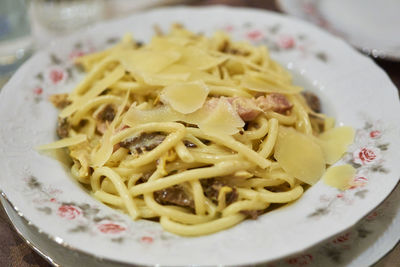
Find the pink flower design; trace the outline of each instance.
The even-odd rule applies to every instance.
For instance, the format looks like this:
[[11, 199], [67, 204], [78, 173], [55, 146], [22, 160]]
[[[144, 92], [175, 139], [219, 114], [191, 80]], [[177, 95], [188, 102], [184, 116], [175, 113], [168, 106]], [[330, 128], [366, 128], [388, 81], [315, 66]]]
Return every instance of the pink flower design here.
[[289, 264], [297, 266], [303, 266], [307, 265], [312, 262], [313, 258], [314, 257], [310, 254], [304, 254], [306, 255], [302, 255], [288, 259], [286, 262]]
[[80, 50], [73, 50], [69, 55], [69, 59], [73, 61], [77, 58], [78, 58], [85, 55], [86, 53], [84, 51]]
[[54, 195], [56, 195], [62, 193], [62, 190], [55, 188], [50, 188], [49, 190], [49, 194]]
[[98, 230], [103, 233], [108, 234], [117, 234], [125, 231], [126, 229], [127, 228], [119, 224], [112, 222], [104, 222], [102, 223], [97, 225]]
[[377, 219], [375, 218], [379, 215], [377, 211], [373, 211], [373, 212], [369, 214], [366, 218], [368, 221], [373, 221], [371, 220]]
[[261, 31], [257, 30], [254, 30], [250, 31], [246, 34], [247, 38], [251, 40], [251, 41], [255, 41], [259, 40], [263, 38], [263, 33]]
[[141, 241], [141, 242], [149, 244], [153, 243], [154, 239], [152, 237], [148, 236], [144, 236], [140, 239]]
[[234, 29], [233, 25], [228, 25], [224, 27], [223, 30], [227, 32], [232, 32]]
[[378, 130], [373, 130], [375, 131], [371, 131], [369, 134], [370, 137], [372, 138], [376, 138], [380, 136], [381, 134], [382, 133]]
[[58, 66], [52, 66], [47, 72], [46, 76], [46, 80], [51, 84], [56, 85], [61, 84], [66, 81], [68, 75], [66, 71], [62, 68]]
[[343, 243], [347, 242], [350, 238], [351, 235], [350, 232], [348, 232], [344, 234], [339, 236], [332, 241], [332, 242], [336, 244]]
[[353, 155], [354, 162], [359, 164], [364, 165], [369, 164], [373, 162], [378, 158], [379, 152], [374, 148], [369, 147], [371, 148], [364, 147], [354, 152]]
[[60, 217], [70, 220], [72, 220], [78, 217], [82, 212], [80, 209], [72, 205], [63, 205], [59, 207], [57, 213]]
[[43, 93], [43, 89], [40, 87], [38, 87], [34, 89], [33, 92], [35, 95], [41, 95]]
[[358, 176], [354, 178], [351, 184], [353, 185], [349, 188], [352, 189], [356, 189], [354, 188], [365, 186], [367, 184], [368, 180], [367, 178], [360, 176]]
[[284, 36], [280, 36], [278, 40], [278, 46], [281, 48], [286, 49], [290, 49], [294, 47], [295, 45], [295, 41], [293, 37], [286, 35]]

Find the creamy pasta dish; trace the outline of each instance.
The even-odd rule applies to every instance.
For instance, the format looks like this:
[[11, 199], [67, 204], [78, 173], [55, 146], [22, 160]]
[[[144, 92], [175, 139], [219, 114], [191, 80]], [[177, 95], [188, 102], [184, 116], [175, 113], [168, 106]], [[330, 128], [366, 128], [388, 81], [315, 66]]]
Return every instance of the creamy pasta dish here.
[[173, 25], [168, 34], [156, 34], [148, 44], [137, 43], [131, 35], [125, 35], [118, 44], [103, 51], [82, 56], [75, 61], [86, 71], [86, 77], [68, 94], [53, 95], [50, 100], [60, 109], [57, 130], [60, 140], [40, 148], [45, 149], [66, 148], [72, 161], [71, 172], [76, 179], [87, 187], [96, 199], [128, 214], [134, 219], [149, 219], [159, 222], [165, 230], [179, 235], [194, 236], [210, 234], [233, 226], [248, 218], [255, 218], [268, 211], [276, 204], [290, 203], [301, 197], [305, 188], [316, 183], [328, 167], [340, 159], [353, 139], [354, 133], [350, 127], [333, 128], [334, 120], [320, 113], [319, 99], [313, 94], [293, 84], [290, 73], [269, 57], [268, 49], [264, 46], [257, 47], [245, 42], [234, 42], [225, 33], [217, 32], [211, 37], [193, 33], [178, 25]]

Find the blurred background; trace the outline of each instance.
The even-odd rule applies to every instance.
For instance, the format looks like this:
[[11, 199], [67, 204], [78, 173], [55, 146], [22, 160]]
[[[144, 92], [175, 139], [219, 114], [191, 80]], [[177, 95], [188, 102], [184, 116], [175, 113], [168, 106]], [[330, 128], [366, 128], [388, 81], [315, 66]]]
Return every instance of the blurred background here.
[[55, 38], [81, 29], [97, 22], [130, 15], [140, 11], [157, 7], [183, 4], [195, 6], [200, 5], [225, 5], [266, 9], [284, 13], [304, 19], [321, 27], [343, 38], [364, 53], [374, 58], [379, 65], [384, 68], [398, 88], [400, 87], [400, 66], [400, 35], [396, 32], [400, 22], [396, 13], [400, 10], [400, 0], [353, 0], [347, 1], [317, 0], [180, 0], [0, 0], [0, 88], [12, 74], [35, 50], [43, 48]]
[[[137, 12], [161, 6], [170, 6], [182, 4], [194, 6], [211, 5], [224, 5], [256, 8], [284, 13], [306, 20], [317, 25], [346, 40], [354, 46], [361, 52], [369, 56], [385, 70], [396, 86], [400, 89], [400, 35], [397, 30], [400, 25], [400, 17], [397, 13], [400, 9], [400, 0], [351, 0], [347, 1], [327, 0], [188, 0], [18, 0], [0, 0], [0, 89], [24, 61], [38, 50], [42, 49], [56, 38], [87, 27], [96, 22], [120, 17], [133, 15]], [[14, 231], [4, 212], [0, 208], [0, 237], [3, 243], [0, 253], [0, 266], [50, 266], [47, 262], [35, 253]], [[400, 266], [400, 245], [386, 257], [375, 266]]]

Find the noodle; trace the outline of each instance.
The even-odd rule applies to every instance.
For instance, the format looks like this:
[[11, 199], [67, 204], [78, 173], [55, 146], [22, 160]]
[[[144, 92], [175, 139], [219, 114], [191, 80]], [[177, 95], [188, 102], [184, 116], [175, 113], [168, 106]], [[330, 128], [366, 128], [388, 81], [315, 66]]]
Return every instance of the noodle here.
[[[346, 138], [328, 134], [322, 140], [318, 136], [327, 130], [325, 125], [332, 125], [332, 119], [312, 110], [300, 93], [302, 88], [291, 83], [291, 74], [270, 58], [267, 47], [255, 47], [246, 43], [233, 42], [225, 33], [217, 32], [210, 38], [192, 33], [178, 25], [174, 25], [169, 34], [155, 36], [149, 44], [138, 47], [130, 35], [126, 35], [119, 44], [104, 51], [78, 58], [76, 63], [82, 65], [87, 72], [86, 76], [65, 99], [69, 104], [60, 111], [57, 133], [62, 139], [38, 149], [68, 148], [73, 163], [70, 170], [77, 180], [89, 186], [95, 198], [104, 203], [127, 213], [134, 219], [147, 218], [157, 219], [163, 228], [178, 235], [195, 236], [213, 233], [230, 227], [248, 218], [267, 212], [272, 203], [284, 204], [298, 199], [304, 192], [304, 186], [315, 184], [324, 172], [326, 167], [339, 159], [353, 138], [347, 133]], [[342, 144], [341, 149], [333, 150], [333, 142]]]

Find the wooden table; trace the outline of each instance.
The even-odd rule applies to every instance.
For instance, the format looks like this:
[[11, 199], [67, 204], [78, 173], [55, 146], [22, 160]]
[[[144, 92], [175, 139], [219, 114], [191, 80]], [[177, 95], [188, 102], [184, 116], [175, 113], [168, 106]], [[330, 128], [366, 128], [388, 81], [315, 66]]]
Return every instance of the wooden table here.
[[[31, 267], [36, 266], [45, 267], [52, 266], [48, 263], [42, 257], [35, 253], [15, 231], [3, 209], [0, 207], [0, 239], [2, 243], [0, 250], [0, 266]], [[189, 4], [194, 6], [201, 5], [223, 4], [232, 6], [243, 7], [251, 7], [264, 9], [278, 11], [276, 4], [273, 0], [202, 0], [204, 1], [194, 0]], [[384, 61], [376, 61], [376, 63], [384, 69], [398, 88], [400, 88], [400, 63]], [[392, 251], [376, 264], [376, 267], [385, 267], [400, 266], [400, 244]]]

